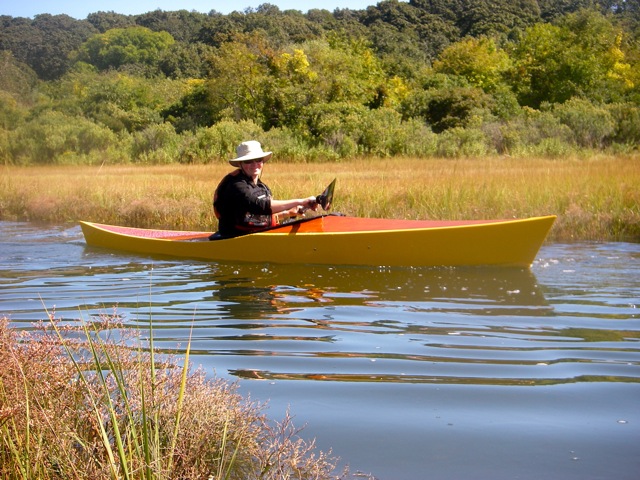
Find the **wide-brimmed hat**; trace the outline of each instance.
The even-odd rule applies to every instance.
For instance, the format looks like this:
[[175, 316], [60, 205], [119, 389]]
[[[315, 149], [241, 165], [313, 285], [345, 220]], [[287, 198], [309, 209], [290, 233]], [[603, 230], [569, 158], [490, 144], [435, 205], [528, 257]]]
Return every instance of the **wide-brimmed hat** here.
[[257, 141], [246, 141], [237, 146], [236, 150], [237, 158], [229, 160], [230, 164], [235, 167], [239, 167], [242, 162], [259, 159], [266, 161], [272, 156], [272, 152], [264, 152], [261, 147], [261, 144]]

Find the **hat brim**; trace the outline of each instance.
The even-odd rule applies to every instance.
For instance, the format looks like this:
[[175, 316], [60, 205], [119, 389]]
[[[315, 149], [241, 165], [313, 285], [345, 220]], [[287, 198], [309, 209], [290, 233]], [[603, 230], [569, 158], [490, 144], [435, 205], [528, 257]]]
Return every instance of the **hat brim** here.
[[235, 167], [238, 167], [242, 164], [240, 163], [252, 160], [263, 159], [264, 162], [268, 161], [272, 156], [272, 152], [253, 152], [255, 153], [250, 153], [246, 155], [230, 160], [229, 161], [230, 164]]

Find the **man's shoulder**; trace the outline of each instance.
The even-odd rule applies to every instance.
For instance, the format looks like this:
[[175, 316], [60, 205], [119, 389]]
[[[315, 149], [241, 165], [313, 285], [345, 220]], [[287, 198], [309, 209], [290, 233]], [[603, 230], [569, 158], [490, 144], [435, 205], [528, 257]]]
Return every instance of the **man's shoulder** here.
[[225, 188], [232, 185], [240, 183], [246, 183], [245, 175], [241, 175], [240, 170], [234, 170], [226, 175], [219, 183], [218, 189]]

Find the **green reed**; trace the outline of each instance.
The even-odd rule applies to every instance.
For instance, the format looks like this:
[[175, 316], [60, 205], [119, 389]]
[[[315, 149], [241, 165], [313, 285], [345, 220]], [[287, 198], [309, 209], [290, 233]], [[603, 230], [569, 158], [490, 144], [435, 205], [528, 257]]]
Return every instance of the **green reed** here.
[[[625, 156], [599, 156], [556, 159], [498, 157], [454, 159], [362, 159], [332, 163], [278, 163], [277, 157], [265, 165], [263, 178], [279, 198], [298, 197], [320, 193], [335, 176], [338, 180], [333, 210], [350, 215], [398, 218], [445, 219], [517, 218], [555, 213], [559, 217], [549, 237], [554, 240], [640, 240], [640, 156], [636, 154]], [[0, 218], [7, 220], [27, 220], [59, 223], [85, 220], [148, 227], [194, 230], [214, 230], [216, 225], [211, 206], [212, 194], [218, 182], [231, 168], [224, 160], [208, 165], [65, 167], [5, 167], [0, 185]]]

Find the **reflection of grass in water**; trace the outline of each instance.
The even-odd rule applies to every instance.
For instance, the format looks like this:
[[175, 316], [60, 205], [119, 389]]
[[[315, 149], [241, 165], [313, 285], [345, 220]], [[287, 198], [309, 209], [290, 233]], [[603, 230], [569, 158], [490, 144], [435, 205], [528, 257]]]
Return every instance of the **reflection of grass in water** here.
[[568, 337], [579, 338], [589, 342], [612, 342], [623, 341], [632, 338], [640, 338], [640, 332], [634, 331], [609, 330], [603, 329], [572, 328], [568, 328], [557, 331], [559, 335]]
[[272, 381], [281, 380], [327, 381], [334, 382], [359, 383], [439, 384], [448, 385], [478, 385], [501, 386], [547, 386], [588, 382], [625, 383], [640, 383], [640, 378], [625, 376], [614, 376], [582, 375], [565, 378], [528, 378], [468, 377], [421, 375], [375, 374], [377, 373], [364, 374], [314, 373], [296, 373], [274, 372], [259, 370], [234, 370], [230, 372], [240, 378], [268, 380]]
[[[272, 188], [276, 197], [287, 198], [320, 193], [333, 177], [337, 177], [334, 208], [348, 215], [397, 218], [446, 219], [518, 218], [556, 213], [559, 217], [549, 237], [556, 240], [640, 240], [640, 156], [601, 156], [590, 158], [545, 159], [541, 158], [421, 159], [364, 159], [327, 164], [278, 164], [277, 155], [265, 168], [264, 179]], [[70, 167], [5, 167], [0, 182], [0, 201], [3, 219], [24, 219], [59, 223], [81, 219], [134, 226], [196, 230], [216, 228], [210, 201], [217, 182], [231, 169], [225, 160], [212, 165], [201, 165]]]
[[104, 336], [115, 331], [122, 332], [116, 317], [105, 316], [100, 322], [75, 328], [62, 326], [50, 315], [55, 332], [18, 333], [8, 328], [7, 318], [0, 320], [0, 478], [33, 479], [194, 479], [275, 479], [289, 478], [312, 479], [333, 478], [334, 461], [321, 452], [314, 454], [313, 446], [298, 438], [288, 415], [281, 424], [270, 425], [258, 405], [242, 399], [231, 385], [221, 380], [207, 381], [203, 371], [190, 372], [188, 346], [182, 367], [176, 358], [163, 358], [162, 364], [152, 351], [132, 346], [131, 337], [116, 341]]

